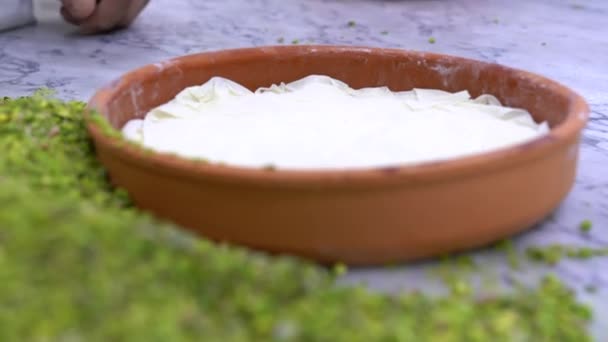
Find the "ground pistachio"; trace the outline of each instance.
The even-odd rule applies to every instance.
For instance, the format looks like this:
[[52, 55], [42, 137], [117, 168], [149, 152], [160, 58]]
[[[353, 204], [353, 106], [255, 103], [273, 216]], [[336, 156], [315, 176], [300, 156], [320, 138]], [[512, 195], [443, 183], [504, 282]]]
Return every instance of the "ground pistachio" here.
[[580, 223], [579, 228], [581, 231], [582, 232], [587, 233], [591, 231], [592, 226], [592, 222], [589, 220], [584, 220]]
[[594, 248], [582, 246], [570, 246], [558, 244], [551, 244], [553, 245], [541, 246], [531, 246], [526, 249], [526, 253], [529, 259], [533, 261], [545, 263], [550, 265], [554, 265], [564, 258], [577, 259], [582, 260], [597, 257], [608, 256], [608, 248]]

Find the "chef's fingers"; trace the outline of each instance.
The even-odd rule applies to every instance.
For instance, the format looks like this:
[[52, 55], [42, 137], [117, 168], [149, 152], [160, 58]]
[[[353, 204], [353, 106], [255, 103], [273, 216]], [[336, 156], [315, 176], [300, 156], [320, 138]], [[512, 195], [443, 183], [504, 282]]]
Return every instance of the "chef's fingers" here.
[[106, 32], [116, 28], [121, 24], [123, 19], [127, 14], [127, 9], [129, 1], [125, 0], [101, 0], [97, 5], [97, 7], [91, 16], [84, 21], [80, 23], [80, 31], [85, 34], [100, 33]]
[[65, 7], [61, 7], [60, 13], [64, 20], [69, 23], [74, 25], [78, 25], [81, 21], [72, 16], [72, 15]]
[[149, 1], [150, 0], [131, 0], [126, 15], [123, 19], [121, 23], [124, 27], [126, 27], [130, 25], [140, 13], [147, 5]]
[[86, 34], [106, 32], [114, 29], [123, 28], [129, 26], [139, 14], [146, 6], [150, 0], [100, 0], [97, 8], [91, 17], [80, 23], [82, 33]]
[[78, 21], [83, 20], [89, 17], [95, 12], [97, 0], [61, 0], [62, 6], [62, 12], [66, 12], [73, 21]]

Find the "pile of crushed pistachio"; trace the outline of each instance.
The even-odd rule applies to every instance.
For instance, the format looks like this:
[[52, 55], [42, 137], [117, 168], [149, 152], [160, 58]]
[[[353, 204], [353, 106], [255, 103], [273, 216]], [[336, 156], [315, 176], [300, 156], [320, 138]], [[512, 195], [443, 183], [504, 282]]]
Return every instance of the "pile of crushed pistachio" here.
[[241, 248], [217, 244], [190, 235], [133, 208], [124, 191], [110, 187], [104, 170], [96, 160], [82, 117], [84, 103], [59, 101], [38, 93], [26, 98], [0, 100], [0, 341], [316, 341], [347, 342], [368, 341], [591, 341], [586, 328], [591, 318], [591, 310], [577, 302], [573, 293], [553, 277], [547, 277], [535, 288], [517, 288], [512, 293], [480, 298], [461, 280], [447, 284], [451, 290], [445, 297], [432, 297], [416, 292], [391, 295], [377, 293], [360, 286], [338, 286], [335, 279], [346, 270], [341, 266], [334, 271], [291, 257], [270, 256]]

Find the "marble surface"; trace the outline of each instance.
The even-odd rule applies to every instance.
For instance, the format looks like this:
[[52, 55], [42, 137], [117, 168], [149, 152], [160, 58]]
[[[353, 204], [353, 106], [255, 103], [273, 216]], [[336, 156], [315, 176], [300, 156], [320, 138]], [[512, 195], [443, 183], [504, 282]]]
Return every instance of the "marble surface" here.
[[[515, 238], [515, 247], [523, 251], [526, 246], [559, 243], [608, 248], [608, 0], [564, 0], [402, 0], [204, 0], [154, 0], [131, 29], [113, 34], [91, 37], [74, 35], [74, 29], [58, 20], [56, 1], [37, 3], [38, 25], [0, 34], [0, 96], [26, 95], [41, 87], [55, 88], [61, 98], [86, 100], [95, 89], [134, 67], [184, 54], [208, 50], [276, 44], [280, 41], [288, 44], [297, 39], [300, 43], [348, 44], [406, 48], [452, 54], [499, 63], [540, 73], [570, 86], [585, 96], [592, 108], [591, 120], [584, 135], [576, 184], [561, 206], [547, 219], [529, 232]], [[507, 285], [515, 279], [530, 283], [546, 272], [554, 272], [577, 292], [581, 300], [591, 304], [595, 311], [595, 320], [591, 328], [598, 341], [608, 341], [608, 258], [597, 258], [587, 261], [564, 261], [550, 268], [526, 263], [519, 271], [510, 269], [504, 255], [487, 249], [470, 253], [483, 269], [494, 274]], [[386, 268], [354, 270], [345, 277], [346, 282], [362, 281], [377, 289], [391, 291], [407, 288], [419, 288], [429, 291], [441, 291], [440, 282], [429, 272], [438, 267], [436, 261]], [[578, 227], [583, 219], [593, 220], [593, 230], [588, 234], [581, 234]], [[584, 290], [592, 285], [598, 290], [593, 293]], [[429, 41], [430, 36], [437, 40], [433, 45]]]

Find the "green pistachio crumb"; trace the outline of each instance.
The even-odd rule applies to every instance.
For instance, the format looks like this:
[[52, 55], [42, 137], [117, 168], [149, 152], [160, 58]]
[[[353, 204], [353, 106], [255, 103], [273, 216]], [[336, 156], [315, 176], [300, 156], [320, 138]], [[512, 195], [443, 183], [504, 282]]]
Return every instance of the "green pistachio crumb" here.
[[584, 233], [587, 233], [591, 231], [592, 227], [592, 222], [589, 220], [584, 220], [580, 223], [579, 227], [580, 231]]
[[390, 270], [399, 268], [399, 266], [400, 264], [396, 262], [389, 262], [384, 265], [384, 268]]
[[471, 256], [467, 255], [462, 255], [457, 258], [457, 262], [460, 268], [468, 269], [475, 268], [476, 266], [475, 262]]
[[428, 40], [429, 43], [431, 44], [435, 44], [436, 42], [436, 38], [432, 37], [431, 36]]
[[469, 284], [468, 284], [462, 280], [456, 280], [449, 284], [451, 290], [454, 295], [465, 296], [470, 294], [472, 290]]
[[528, 258], [533, 261], [554, 265], [564, 258], [583, 260], [589, 259], [593, 257], [597, 257], [608, 256], [608, 248], [599, 248], [599, 249], [587, 247], [568, 246], [556, 244], [553, 245], [529, 247], [526, 251]]
[[585, 247], [580, 249], [577, 257], [581, 259], [588, 259], [594, 256], [595, 253], [594, 252], [591, 248]]
[[514, 270], [519, 270], [520, 266], [519, 256], [514, 246], [512, 241], [507, 239], [502, 241], [498, 243], [497, 248], [500, 252], [501, 251], [506, 254], [507, 260], [510, 268]]
[[348, 269], [346, 265], [342, 263], [338, 263], [334, 265], [333, 271], [336, 276], [342, 276], [347, 273]]
[[296, 45], [299, 44], [300, 41], [298, 39], [294, 39], [293, 41], [292, 39], [292, 44]]
[[560, 261], [563, 256], [563, 249], [559, 246], [555, 245], [544, 248], [535, 246], [527, 248], [526, 251], [527, 256], [532, 260], [538, 262], [542, 262], [546, 263], [550, 265], [555, 265]]

